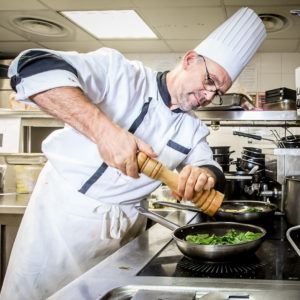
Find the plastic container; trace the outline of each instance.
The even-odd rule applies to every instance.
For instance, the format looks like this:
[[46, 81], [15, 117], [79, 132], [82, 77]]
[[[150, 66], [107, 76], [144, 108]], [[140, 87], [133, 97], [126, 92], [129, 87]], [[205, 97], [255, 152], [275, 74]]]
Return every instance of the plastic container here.
[[37, 181], [39, 175], [44, 165], [15, 165], [14, 167], [16, 175], [16, 192], [19, 193], [30, 193], [32, 192]]
[[280, 184], [284, 184], [285, 180], [285, 177], [290, 176], [300, 175], [300, 149], [282, 148], [277, 148], [279, 149], [274, 149], [274, 153], [277, 157], [277, 180]]

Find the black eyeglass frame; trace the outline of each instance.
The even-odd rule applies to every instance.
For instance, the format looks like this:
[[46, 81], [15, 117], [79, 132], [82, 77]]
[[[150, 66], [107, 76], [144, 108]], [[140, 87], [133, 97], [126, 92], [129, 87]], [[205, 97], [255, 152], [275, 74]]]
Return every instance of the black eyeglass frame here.
[[[210, 76], [208, 71], [206, 61], [203, 55], [197, 54], [203, 59], [205, 66], [206, 74], [206, 78], [203, 83], [203, 85], [204, 89], [210, 92], [215, 92], [215, 94], [219, 96], [219, 103], [213, 103], [213, 100], [212, 102], [213, 104], [218, 105], [222, 105], [223, 103], [223, 101], [220, 93], [221, 93], [217, 88], [217, 87], [214, 81]], [[213, 90], [207, 89], [207, 85], [211, 86], [213, 85], [215, 86], [215, 90]], [[206, 81], [211, 81], [209, 82], [213, 84], [206, 83]]]

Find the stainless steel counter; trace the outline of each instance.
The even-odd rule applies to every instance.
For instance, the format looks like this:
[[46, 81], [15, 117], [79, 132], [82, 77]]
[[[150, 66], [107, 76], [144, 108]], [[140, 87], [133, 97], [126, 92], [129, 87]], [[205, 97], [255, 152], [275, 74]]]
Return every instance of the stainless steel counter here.
[[[4, 194], [0, 194], [0, 215], [5, 214], [17, 214], [17, 215], [21, 214], [23, 215], [27, 206], [29, 199], [31, 194], [25, 193], [18, 193], [20, 194], [14, 193], [6, 193]], [[0, 218], [0, 222], [2, 225], [1, 220], [1, 215]]]
[[[156, 224], [139, 237], [129, 243], [109, 257], [53, 295], [49, 299], [53, 300], [68, 299], [103, 299], [107, 300], [112, 299], [132, 299], [136, 292], [144, 289], [156, 291], [194, 292], [196, 295], [196, 299], [201, 299], [202, 296], [212, 291], [217, 291], [224, 293], [223, 297], [210, 299], [230, 299], [228, 293], [235, 298], [251, 299], [255, 300], [262, 299], [266, 300], [271, 299], [300, 299], [300, 288], [299, 281], [265, 280], [200, 278], [170, 277], [135, 276], [150, 260], [162, 250], [171, 238], [171, 231], [158, 224]], [[167, 218], [180, 225], [186, 224], [195, 214], [190, 212], [176, 211]]]

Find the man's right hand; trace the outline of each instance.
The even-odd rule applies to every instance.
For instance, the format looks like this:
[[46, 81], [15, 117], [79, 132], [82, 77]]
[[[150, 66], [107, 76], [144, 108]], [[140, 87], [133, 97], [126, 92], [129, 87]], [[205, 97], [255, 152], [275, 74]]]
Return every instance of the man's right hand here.
[[98, 148], [102, 158], [109, 166], [116, 168], [120, 170], [126, 175], [135, 178], [139, 177], [138, 173], [139, 173], [136, 155], [138, 151], [141, 151], [153, 158], [157, 157], [157, 155], [154, 151], [151, 146], [144, 142], [134, 135], [112, 123], [106, 131], [102, 133], [97, 142]]

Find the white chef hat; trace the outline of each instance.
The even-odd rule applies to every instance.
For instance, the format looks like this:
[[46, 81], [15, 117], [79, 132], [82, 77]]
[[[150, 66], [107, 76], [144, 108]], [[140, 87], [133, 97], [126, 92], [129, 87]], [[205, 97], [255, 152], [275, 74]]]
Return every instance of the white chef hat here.
[[231, 17], [215, 30], [194, 49], [197, 53], [209, 58], [219, 64], [227, 71], [233, 82], [250, 60], [262, 43], [266, 37], [266, 32], [264, 24], [255, 12], [251, 9], [246, 7], [240, 9]]

